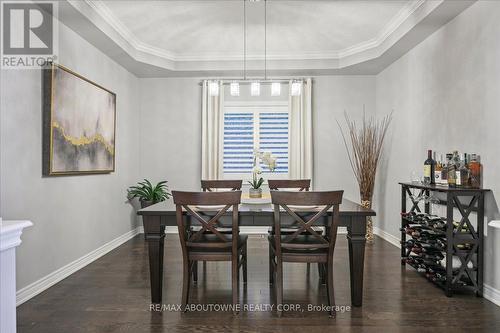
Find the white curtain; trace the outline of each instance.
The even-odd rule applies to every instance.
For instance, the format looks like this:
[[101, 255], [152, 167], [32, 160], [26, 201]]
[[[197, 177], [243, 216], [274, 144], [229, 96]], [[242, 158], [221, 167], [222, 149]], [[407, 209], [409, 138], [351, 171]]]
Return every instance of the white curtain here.
[[290, 179], [312, 179], [313, 173], [313, 151], [312, 128], [312, 102], [311, 98], [312, 88], [312, 81], [310, 78], [302, 82], [300, 94], [297, 96], [292, 96], [291, 92], [292, 88], [292, 79], [289, 83], [289, 98], [290, 136], [289, 143], [290, 147], [289, 158], [289, 169]]
[[213, 180], [222, 179], [222, 175], [223, 171], [222, 167], [223, 161], [222, 162], [223, 123], [224, 87], [220, 82], [218, 96], [210, 96], [209, 85], [210, 81], [204, 80], [202, 84], [202, 173], [201, 178], [207, 180]]

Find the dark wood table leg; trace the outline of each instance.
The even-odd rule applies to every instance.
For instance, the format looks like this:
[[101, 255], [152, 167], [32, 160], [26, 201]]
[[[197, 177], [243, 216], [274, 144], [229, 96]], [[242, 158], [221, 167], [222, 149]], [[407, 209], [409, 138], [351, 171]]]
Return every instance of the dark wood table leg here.
[[158, 304], [162, 302], [163, 267], [164, 247], [165, 229], [165, 225], [161, 223], [161, 216], [143, 216], [143, 221], [146, 240], [148, 244], [148, 249], [150, 273], [151, 303]]
[[363, 287], [364, 258], [366, 238], [366, 217], [351, 217], [351, 222], [347, 229], [348, 229], [348, 235], [347, 235], [349, 250], [350, 273], [351, 293], [351, 299], [352, 305], [358, 307], [362, 306]]

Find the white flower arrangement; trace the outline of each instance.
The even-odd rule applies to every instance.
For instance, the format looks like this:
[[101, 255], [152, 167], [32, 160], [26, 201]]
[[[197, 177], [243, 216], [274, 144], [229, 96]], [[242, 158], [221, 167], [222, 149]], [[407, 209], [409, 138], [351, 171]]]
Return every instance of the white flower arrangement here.
[[253, 176], [253, 180], [248, 183], [255, 189], [259, 189], [265, 180], [261, 176], [259, 179], [258, 175], [262, 174], [262, 170], [259, 162], [262, 161], [269, 169], [272, 173], [276, 168], [277, 162], [277, 158], [270, 152], [261, 152], [257, 149], [254, 149], [253, 166], [252, 172]]

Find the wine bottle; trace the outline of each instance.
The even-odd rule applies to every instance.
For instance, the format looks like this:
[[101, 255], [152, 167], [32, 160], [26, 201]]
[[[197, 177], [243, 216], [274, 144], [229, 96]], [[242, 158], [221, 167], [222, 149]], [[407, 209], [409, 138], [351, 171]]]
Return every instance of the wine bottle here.
[[435, 184], [434, 178], [435, 166], [435, 162], [432, 157], [432, 150], [428, 150], [428, 158], [425, 160], [424, 165], [424, 184], [429, 185]]

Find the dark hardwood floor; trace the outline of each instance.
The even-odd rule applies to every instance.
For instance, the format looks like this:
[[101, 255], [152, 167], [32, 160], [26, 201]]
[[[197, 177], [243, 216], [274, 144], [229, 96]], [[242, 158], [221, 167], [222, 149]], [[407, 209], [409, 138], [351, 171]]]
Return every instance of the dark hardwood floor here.
[[[469, 294], [457, 295], [448, 299], [442, 291], [427, 281], [410, 268], [402, 269], [399, 258], [399, 249], [379, 238], [366, 248], [364, 303], [363, 308], [353, 308], [330, 319], [326, 312], [307, 312], [307, 304], [326, 304], [326, 288], [318, 284], [318, 274], [315, 266], [307, 273], [305, 264], [286, 264], [284, 274], [284, 301], [288, 304], [300, 304], [303, 311], [285, 312], [283, 318], [277, 318], [274, 312], [242, 312], [236, 317], [230, 312], [151, 312], [147, 250], [143, 236], [139, 235], [108, 254], [22, 305], [18, 309], [18, 333], [139, 332], [292, 332], [308, 333], [332, 331], [343, 332], [498, 332], [500, 328], [500, 308], [486, 300]], [[249, 240], [249, 266], [248, 285], [241, 289], [241, 302], [255, 304], [273, 304], [268, 283], [267, 239], [252, 235]], [[191, 303], [231, 303], [230, 263], [222, 262], [199, 266], [199, 284], [192, 289]], [[165, 251], [164, 304], [180, 304], [182, 273], [180, 245], [176, 235], [168, 234]], [[346, 235], [339, 235], [335, 257], [335, 295], [337, 305], [350, 306], [347, 248]]]

